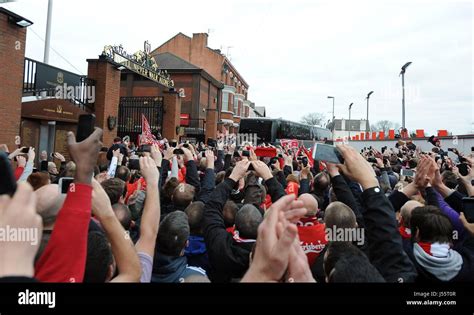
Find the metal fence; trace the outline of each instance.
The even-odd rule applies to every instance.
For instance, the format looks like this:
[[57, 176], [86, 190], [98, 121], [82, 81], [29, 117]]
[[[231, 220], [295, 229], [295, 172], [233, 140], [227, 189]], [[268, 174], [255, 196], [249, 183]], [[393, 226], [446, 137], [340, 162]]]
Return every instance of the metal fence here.
[[23, 96], [34, 96], [39, 99], [47, 98], [58, 97], [58, 87], [62, 88], [66, 86], [74, 92], [70, 94], [68, 90], [63, 90], [61, 98], [66, 99], [83, 110], [93, 112], [94, 108], [95, 94], [95, 81], [84, 76], [80, 75], [49, 65], [29, 58], [25, 58], [24, 63], [23, 92]]
[[163, 113], [163, 97], [121, 97], [119, 105], [118, 126], [118, 136], [120, 137], [129, 136], [133, 142], [138, 142], [138, 138], [142, 131], [142, 113], [146, 117], [150, 125], [151, 132], [156, 136], [162, 133]]

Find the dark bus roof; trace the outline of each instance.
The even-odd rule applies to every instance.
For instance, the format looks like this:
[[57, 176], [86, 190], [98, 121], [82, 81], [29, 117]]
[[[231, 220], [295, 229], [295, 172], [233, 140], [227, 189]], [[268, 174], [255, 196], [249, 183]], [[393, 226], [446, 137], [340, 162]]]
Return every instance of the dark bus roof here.
[[302, 126], [306, 126], [308, 127], [321, 129], [326, 130], [330, 130], [322, 127], [314, 126], [302, 123], [291, 121], [280, 118], [261, 117], [247, 117], [245, 118], [241, 118], [241, 122], [244, 120], [260, 120], [277, 121], [281, 121], [290, 123]]

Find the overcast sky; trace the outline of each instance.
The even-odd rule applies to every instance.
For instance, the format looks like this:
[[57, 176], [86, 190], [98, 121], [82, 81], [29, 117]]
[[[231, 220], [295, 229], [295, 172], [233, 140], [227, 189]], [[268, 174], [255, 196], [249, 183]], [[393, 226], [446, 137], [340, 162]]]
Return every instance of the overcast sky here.
[[[474, 131], [473, 83], [473, 3], [465, 0], [330, 1], [222, 0], [161, 1], [145, 0], [124, 1], [100, 0], [54, 0], [51, 46], [72, 65], [65, 61], [53, 51], [50, 55], [50, 64], [78, 73], [87, 74], [86, 58], [97, 58], [105, 44], [121, 44], [131, 53], [143, 48], [143, 40], [149, 40], [153, 49], [179, 32], [189, 35], [210, 30], [208, 46], [226, 51], [228, 46], [232, 62], [250, 86], [248, 98], [259, 106], [266, 106], [268, 116], [299, 120], [304, 113], [320, 112], [331, 118], [332, 102], [326, 97], [333, 94], [336, 98], [336, 118], [348, 118], [348, 105], [353, 102], [352, 118], [357, 119], [366, 117], [366, 96], [369, 91], [375, 91], [371, 97], [369, 118], [371, 122], [386, 119], [401, 123], [401, 101], [402, 97], [400, 67], [408, 61], [413, 62], [405, 74], [406, 96], [406, 124], [409, 129], [423, 128], [430, 134], [439, 129], [447, 129], [455, 134], [465, 134]], [[43, 55], [47, 7], [48, 0], [19, 0], [14, 3], [1, 5], [35, 22], [28, 30], [26, 56], [42, 61]]]

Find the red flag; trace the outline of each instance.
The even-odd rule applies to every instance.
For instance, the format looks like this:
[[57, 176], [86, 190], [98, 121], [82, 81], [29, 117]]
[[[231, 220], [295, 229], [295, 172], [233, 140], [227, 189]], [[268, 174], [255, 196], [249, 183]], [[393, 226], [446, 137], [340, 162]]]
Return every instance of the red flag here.
[[145, 145], [156, 144], [160, 145], [159, 141], [156, 138], [152, 133], [151, 130], [149, 123], [144, 114], [142, 114], [142, 133], [140, 137], [140, 145]]

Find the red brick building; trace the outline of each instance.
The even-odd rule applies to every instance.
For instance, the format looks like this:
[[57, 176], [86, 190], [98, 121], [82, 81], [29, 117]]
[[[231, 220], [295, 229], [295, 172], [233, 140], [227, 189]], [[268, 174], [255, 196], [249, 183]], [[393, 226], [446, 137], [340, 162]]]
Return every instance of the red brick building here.
[[80, 114], [94, 113], [96, 117], [96, 126], [103, 129], [103, 145], [110, 145], [115, 136], [134, 135], [136, 140], [141, 132], [142, 113], [149, 121], [152, 131], [170, 139], [177, 138], [180, 124], [181, 99], [175, 90], [169, 75], [158, 70], [149, 55], [146, 41], [144, 50], [129, 55], [119, 46], [106, 46], [98, 59], [88, 59], [88, 76], [80, 75], [25, 57], [26, 27], [33, 23], [5, 8], [0, 8], [0, 119], [2, 123], [2, 132], [0, 132], [0, 144], [7, 144], [10, 151], [15, 149], [15, 136], [21, 135], [21, 146], [34, 146], [38, 151], [59, 152], [67, 156], [66, 139], [67, 132], [76, 130]]
[[[170, 53], [188, 62], [198, 68], [203, 70], [223, 85], [221, 95], [217, 97], [218, 101], [217, 105], [219, 110], [218, 123], [227, 127], [231, 132], [237, 130], [241, 117], [246, 117], [250, 116], [251, 108], [251, 103], [248, 99], [248, 93], [249, 85], [228, 59], [218, 49], [212, 49], [208, 47], [208, 34], [204, 33], [195, 33], [192, 38], [181, 33], [178, 34], [151, 52], [151, 56], [158, 56], [164, 53]], [[210, 116], [206, 121], [211, 121]]]
[[10, 148], [14, 148], [14, 139], [19, 133], [21, 117], [21, 108], [23, 83], [24, 61], [26, 38], [26, 27], [28, 23], [22, 25], [22, 21], [26, 21], [31, 25], [32, 23], [20, 16], [4, 8], [0, 8], [0, 109], [2, 125], [2, 130], [0, 133], [0, 143], [6, 143]]
[[184, 127], [184, 135], [188, 138], [192, 138], [200, 141], [204, 141], [208, 138], [216, 138], [217, 128], [217, 124], [219, 117], [219, 108], [221, 93], [224, 85], [215, 79], [205, 70], [196, 66], [173, 54], [169, 53], [162, 53], [154, 56], [155, 59], [160, 69], [166, 69], [173, 79], [175, 88], [182, 96], [181, 103], [181, 127]]

